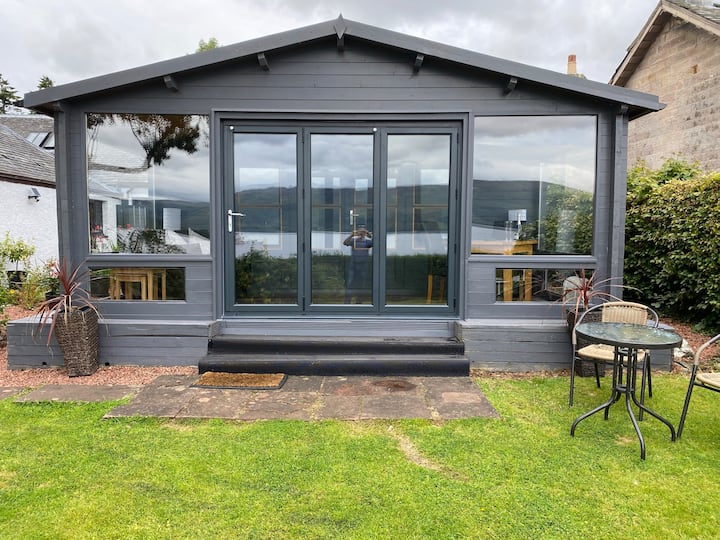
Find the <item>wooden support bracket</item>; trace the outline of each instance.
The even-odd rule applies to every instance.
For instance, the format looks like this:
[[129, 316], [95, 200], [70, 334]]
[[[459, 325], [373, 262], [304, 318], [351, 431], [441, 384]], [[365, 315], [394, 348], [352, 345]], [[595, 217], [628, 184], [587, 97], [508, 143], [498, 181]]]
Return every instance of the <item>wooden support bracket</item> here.
[[266, 57], [264, 53], [258, 53], [257, 57], [259, 64], [264, 71], [269, 71], [269, 64]]
[[179, 91], [179, 87], [176, 81], [172, 75], [166, 75], [162, 78], [167, 88], [175, 92]]

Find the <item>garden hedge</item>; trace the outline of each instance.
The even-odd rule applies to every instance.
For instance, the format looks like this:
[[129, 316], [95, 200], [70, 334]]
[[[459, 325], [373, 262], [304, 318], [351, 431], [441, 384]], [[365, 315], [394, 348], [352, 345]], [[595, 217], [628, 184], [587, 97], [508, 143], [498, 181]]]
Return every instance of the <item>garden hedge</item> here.
[[637, 288], [641, 292], [627, 295], [651, 304], [663, 314], [696, 323], [709, 330], [720, 330], [720, 173], [703, 174], [697, 166], [673, 159], [668, 161], [659, 169], [653, 171], [641, 164], [631, 170], [628, 176], [627, 214], [626, 221], [625, 284]]

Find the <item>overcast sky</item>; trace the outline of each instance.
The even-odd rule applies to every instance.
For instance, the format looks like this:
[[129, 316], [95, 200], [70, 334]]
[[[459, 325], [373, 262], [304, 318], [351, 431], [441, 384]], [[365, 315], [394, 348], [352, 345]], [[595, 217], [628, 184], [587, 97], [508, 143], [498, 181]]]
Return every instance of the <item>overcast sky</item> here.
[[578, 70], [592, 80], [607, 82], [632, 42], [657, 4], [657, 0], [185, 0], [3, 0], [0, 20], [0, 72], [20, 94], [36, 89], [39, 79], [46, 74], [58, 85], [184, 55], [195, 51], [201, 39], [217, 38], [222, 46], [335, 18], [341, 13], [345, 18], [564, 73], [568, 54], [577, 54]]

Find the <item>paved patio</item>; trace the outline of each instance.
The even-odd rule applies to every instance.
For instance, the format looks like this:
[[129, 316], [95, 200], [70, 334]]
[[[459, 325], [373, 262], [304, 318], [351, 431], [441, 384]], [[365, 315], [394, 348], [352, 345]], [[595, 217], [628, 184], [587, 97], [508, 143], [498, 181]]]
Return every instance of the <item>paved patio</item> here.
[[474, 381], [468, 377], [391, 377], [369, 376], [289, 376], [282, 388], [275, 390], [222, 389], [197, 388], [190, 386], [198, 379], [197, 375], [185, 376], [163, 375], [144, 387], [114, 386], [46, 385], [21, 396], [21, 389], [0, 389], [0, 398], [16, 395], [15, 401], [24, 403], [50, 401], [104, 401], [121, 399], [130, 396], [130, 402], [115, 408], [105, 415], [106, 418], [141, 416], [168, 418], [216, 418], [240, 420], [292, 419], [310, 421], [329, 419], [354, 420], [418, 418], [441, 420], [477, 417], [498, 417], [497, 413]]

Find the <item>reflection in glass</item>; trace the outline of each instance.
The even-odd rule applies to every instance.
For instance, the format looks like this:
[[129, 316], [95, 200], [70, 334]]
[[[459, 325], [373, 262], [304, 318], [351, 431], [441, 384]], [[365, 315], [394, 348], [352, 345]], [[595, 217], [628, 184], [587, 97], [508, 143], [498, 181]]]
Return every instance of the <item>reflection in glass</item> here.
[[297, 254], [297, 136], [293, 133], [245, 133], [237, 132], [233, 134], [234, 152], [234, 213], [233, 222], [235, 261], [235, 304], [297, 304], [297, 277], [298, 273]]
[[596, 118], [587, 116], [546, 116], [542, 117], [475, 117], [472, 253], [501, 252], [507, 254], [527, 254], [527, 248], [532, 247], [529, 253], [588, 255], [592, 251], [593, 200], [596, 159]]
[[312, 304], [372, 304], [372, 277], [373, 176], [373, 134], [312, 134], [311, 139], [311, 203], [312, 221], [311, 242]]
[[592, 276], [592, 270], [580, 269], [514, 268], [496, 268], [495, 296], [497, 302], [509, 302], [550, 301], [574, 304], [574, 299], [569, 291], [576, 290], [578, 275]]
[[113, 267], [111, 268], [95, 268], [91, 270], [90, 289], [93, 297], [114, 300], [135, 300], [148, 301], [185, 300], [185, 268], [147, 267]]
[[447, 304], [447, 279], [449, 215], [450, 155], [450, 134], [425, 135], [388, 135], [387, 236], [386, 282], [387, 286], [386, 303], [407, 305], [416, 304]]
[[87, 114], [87, 171], [91, 253], [109, 252], [130, 253], [176, 253], [209, 254], [209, 177], [208, 124], [207, 117], [194, 115], [102, 114]]

